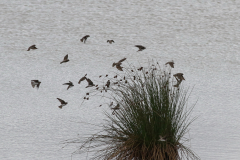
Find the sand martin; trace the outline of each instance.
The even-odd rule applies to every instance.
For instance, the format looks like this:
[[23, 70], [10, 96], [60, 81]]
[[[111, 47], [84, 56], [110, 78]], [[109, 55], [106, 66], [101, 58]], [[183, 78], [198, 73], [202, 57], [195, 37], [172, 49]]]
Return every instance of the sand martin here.
[[56, 98], [60, 101], [61, 105], [59, 107], [61, 110], [62, 108], [62, 107], [68, 104], [68, 103], [63, 100], [59, 98]]
[[85, 43], [88, 37], [89, 37], [91, 36], [87, 35], [83, 37], [80, 41]]
[[27, 51], [30, 51], [30, 49], [35, 50], [36, 48], [37, 50], [36, 45], [33, 45], [29, 47]]
[[147, 48], [141, 45], [136, 45], [134, 46], [139, 48], [138, 52], [139, 51], [141, 51]]
[[60, 64], [65, 63], [69, 61], [68, 57], [68, 53], [64, 58], [62, 62], [60, 62]]
[[41, 82], [38, 80], [31, 80], [31, 84], [33, 88], [34, 88], [36, 85], [38, 89], [39, 87]]
[[72, 87], [74, 86], [72, 82], [70, 80], [69, 83], [65, 83], [62, 85], [68, 85], [68, 86], [67, 90]]

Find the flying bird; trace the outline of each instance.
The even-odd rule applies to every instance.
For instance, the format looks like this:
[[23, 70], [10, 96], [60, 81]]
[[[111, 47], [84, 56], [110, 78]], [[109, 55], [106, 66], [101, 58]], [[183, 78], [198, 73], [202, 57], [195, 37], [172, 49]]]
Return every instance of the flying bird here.
[[69, 83], [65, 83], [62, 85], [68, 85], [68, 86], [67, 90], [72, 87], [74, 86], [72, 82], [70, 80]]
[[63, 100], [59, 98], [56, 98], [60, 101], [61, 105], [59, 107], [61, 110], [62, 108], [62, 107], [68, 104], [68, 103]]
[[30, 51], [30, 49], [35, 50], [33, 49], [37, 49], [36, 46], [37, 45], [33, 45], [29, 47], [27, 51]]
[[87, 35], [83, 37], [82, 36], [81, 42], [84, 42], [85, 43], [88, 37], [89, 37], [91, 36]]
[[41, 83], [39, 80], [31, 80], [31, 84], [33, 88], [34, 88], [36, 85], [38, 89]]
[[123, 71], [122, 68], [124, 67], [121, 66], [122, 62], [126, 60], [126, 58], [124, 58], [120, 60], [116, 63], [114, 62], [112, 65], [113, 68], [115, 65], [118, 70]]
[[114, 109], [113, 110], [112, 114], [114, 115], [117, 109], [118, 111], [120, 109], [120, 105], [118, 104], [114, 107], [110, 109]]
[[110, 80], [108, 80], [105, 86], [107, 86], [108, 89], [110, 85]]
[[157, 141], [166, 141], [166, 139], [163, 139], [166, 137], [162, 137], [160, 134], [159, 136], [159, 140]]
[[62, 62], [60, 62], [60, 64], [65, 63], [69, 61], [68, 57], [68, 53], [64, 58]]
[[85, 74], [85, 76], [81, 78], [80, 79], [78, 83], [79, 84], [80, 84], [82, 80], [83, 82], [86, 78], [87, 74]]
[[111, 43], [109, 44], [115, 43], [114, 40], [107, 40], [107, 43]]
[[90, 87], [95, 86], [93, 82], [88, 78], [86, 78], [87, 82], [88, 82], [88, 86], [86, 86], [86, 88]]
[[138, 52], [139, 51], [141, 51], [147, 48], [141, 45], [136, 45], [134, 46], [139, 48]]
[[168, 62], [164, 65], [170, 64], [169, 65], [173, 68], [174, 68], [174, 62], [172, 61]]
[[183, 73], [178, 73], [173, 75], [176, 79], [178, 82], [186, 79], [183, 77]]

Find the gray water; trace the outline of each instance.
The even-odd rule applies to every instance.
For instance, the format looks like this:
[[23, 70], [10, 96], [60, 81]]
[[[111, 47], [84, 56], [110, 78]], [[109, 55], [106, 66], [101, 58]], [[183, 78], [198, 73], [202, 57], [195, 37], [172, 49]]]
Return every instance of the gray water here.
[[[149, 0], [93, 1], [71, 0], [67, 1], [53, 0], [24, 0], [16, 1], [0, 0], [0, 7], [0, 88], [0, 160], [70, 160], [72, 152], [80, 145], [76, 144], [66, 146], [61, 143], [69, 139], [86, 136], [97, 131], [100, 128], [86, 123], [101, 125], [103, 121], [102, 110], [107, 107], [98, 107], [99, 103], [93, 100], [81, 105], [83, 97], [86, 91], [85, 85], [77, 85], [78, 80], [87, 73], [92, 80], [97, 80], [99, 75], [116, 72], [115, 68], [111, 67], [112, 63], [126, 57], [128, 63], [136, 65], [140, 64], [147, 67], [148, 61], [154, 59], [164, 66], [167, 61], [174, 60], [175, 66], [173, 73], [183, 72], [186, 80], [182, 85], [193, 88], [188, 105], [192, 105], [197, 102], [192, 116], [200, 116], [190, 127], [189, 135], [190, 141], [185, 143], [203, 160], [214, 160], [239, 159], [240, 153], [240, 139], [239, 135], [240, 127], [239, 119], [240, 113], [240, 86], [239, 82], [240, 76], [240, 29], [240, 2], [235, 0], [221, 1], [213, 0], [172, 2], [165, 0], [160, 2]], [[39, 89], [32, 88], [30, 83], [31, 79], [38, 79], [42, 82]], [[61, 98], [69, 103], [61, 110], [57, 107], [61, 104], [56, 98]], [[143, 52], [137, 52], [136, 43], [148, 47]], [[63, 84], [70, 80], [76, 85], [68, 90]], [[85, 45], [79, 41], [86, 34], [91, 35]], [[84, 155], [73, 155], [71, 159], [90, 159]], [[34, 43], [38, 50], [27, 52], [27, 48]], [[67, 53], [70, 61], [64, 64], [59, 64]], [[115, 43], [111, 45], [105, 42], [109, 39], [113, 39]]]

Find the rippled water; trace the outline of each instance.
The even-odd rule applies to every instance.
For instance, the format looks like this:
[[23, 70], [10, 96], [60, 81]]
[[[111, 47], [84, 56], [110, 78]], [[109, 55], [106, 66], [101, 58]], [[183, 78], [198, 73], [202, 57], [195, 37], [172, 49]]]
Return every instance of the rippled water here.
[[[115, 69], [111, 67], [112, 63], [126, 56], [129, 63], [146, 65], [149, 60], [154, 59], [163, 64], [170, 60], [174, 60], [175, 64], [174, 73], [183, 72], [186, 80], [183, 85], [194, 87], [189, 105], [197, 101], [193, 115], [200, 116], [190, 127], [189, 135], [192, 140], [187, 144], [204, 160], [216, 160], [237, 159], [240, 155], [239, 119], [240, 105], [239, 83], [240, 75], [240, 33], [239, 26], [240, 2], [235, 0], [223, 1], [210, 0], [202, 1], [184, 1], [178, 2], [164, 1], [158, 2], [150, 0], [144, 1], [137, 0], [119, 1], [90, 1], [75, 0], [65, 1], [55, 0], [51, 1], [43, 0], [32, 1], [28, 0], [15, 1], [1, 0], [0, 5], [0, 50], [0, 100], [1, 104], [0, 121], [0, 159], [13, 160], [47, 160], [64, 160], [71, 159], [71, 155], [76, 149], [77, 145], [65, 146], [59, 143], [65, 140], [95, 132], [98, 128], [81, 122], [87, 122], [97, 124], [102, 124], [102, 108], [98, 107], [99, 103], [95, 101], [91, 101], [80, 107], [85, 90], [83, 86], [77, 84], [79, 78], [87, 73], [90, 78], [94, 80], [100, 75], [115, 71]], [[33, 89], [30, 84], [31, 79], [39, 79], [42, 83], [39, 90]], [[69, 101], [68, 105], [61, 110], [58, 107], [57, 97]], [[70, 80], [76, 85], [68, 90], [62, 84]], [[80, 38], [87, 34], [91, 35], [86, 44], [80, 43]], [[148, 48], [142, 52], [137, 52], [136, 44], [144, 45]], [[59, 65], [65, 54], [69, 55], [70, 62]], [[37, 50], [26, 52], [27, 48], [32, 44], [36, 44]], [[84, 155], [74, 155], [72, 159], [89, 159]], [[111, 45], [105, 42], [109, 39], [113, 39], [116, 43]]]

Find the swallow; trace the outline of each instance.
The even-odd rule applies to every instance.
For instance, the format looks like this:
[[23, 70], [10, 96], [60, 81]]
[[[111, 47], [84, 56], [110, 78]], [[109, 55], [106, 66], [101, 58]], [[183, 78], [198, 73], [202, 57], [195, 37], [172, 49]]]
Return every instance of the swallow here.
[[174, 62], [172, 61], [168, 62], [164, 65], [170, 64], [169, 65], [173, 68], [174, 68]]
[[36, 46], [37, 45], [35, 45], [33, 45], [29, 47], [27, 51], [30, 51], [30, 49], [34, 49], [32, 50], [37, 49]]
[[92, 81], [88, 78], [86, 78], [87, 82], [88, 82], [88, 86], [86, 86], [86, 88], [90, 87], [95, 86]]
[[34, 88], [36, 85], [38, 89], [41, 83], [39, 80], [31, 80], [31, 84], [33, 88]]
[[119, 110], [120, 109], [120, 105], [118, 103], [114, 108], [110, 108], [113, 109], [112, 115], [113, 114], [114, 115], [116, 110]]
[[110, 80], [108, 80], [105, 86], [107, 86], [108, 89], [110, 85]]
[[60, 62], [60, 64], [65, 63], [69, 61], [68, 57], [68, 53], [64, 58], [62, 62]]
[[68, 86], [67, 90], [72, 87], [74, 86], [72, 82], [70, 80], [69, 83], [65, 83], [62, 85], [68, 85]]
[[124, 67], [121, 66], [122, 62], [126, 60], [126, 58], [124, 58], [120, 60], [116, 63], [114, 62], [112, 65], [113, 68], [115, 65], [118, 70], [123, 71], [122, 68]]
[[176, 79], [177, 81], [181, 81], [186, 79], [183, 77], [183, 73], [178, 73], [173, 75]]
[[139, 51], [141, 51], [147, 48], [141, 45], [136, 45], [134, 46], [139, 48], [138, 52]]
[[87, 74], [85, 74], [85, 76], [81, 78], [80, 79], [78, 83], [79, 84], [80, 84], [82, 80], [83, 82], [86, 78]]
[[88, 37], [89, 37], [91, 36], [87, 35], [83, 37], [82, 38], [80, 41], [85, 43]]
[[115, 43], [114, 40], [107, 40], [107, 43], [111, 43], [109, 44]]
[[166, 138], [159, 135], [159, 140], [157, 141], [165, 141], [167, 140], [163, 138]]
[[60, 101], [61, 105], [59, 107], [61, 110], [62, 108], [62, 107], [68, 104], [68, 103], [63, 100], [59, 98], [56, 98]]

